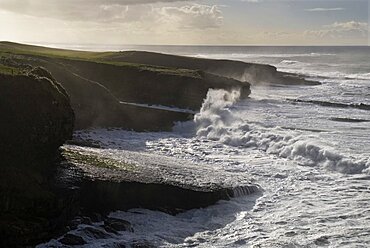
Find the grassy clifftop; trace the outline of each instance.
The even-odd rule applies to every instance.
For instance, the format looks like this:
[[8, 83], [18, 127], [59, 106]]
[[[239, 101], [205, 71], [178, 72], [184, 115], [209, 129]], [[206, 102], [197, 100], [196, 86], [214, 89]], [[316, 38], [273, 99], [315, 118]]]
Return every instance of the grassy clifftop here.
[[105, 61], [136, 63], [147, 64], [159, 66], [168, 66], [182, 68], [201, 70], [206, 72], [224, 77], [232, 78], [241, 81], [246, 81], [254, 85], [261, 84], [272, 84], [295, 85], [315, 85], [320, 84], [317, 82], [309, 81], [298, 75], [287, 73], [277, 71], [277, 68], [273, 66], [264, 64], [248, 63], [240, 61], [228, 60], [220, 60], [200, 58], [188, 57], [141, 51], [124, 51], [122, 52], [105, 54], [103, 57]]
[[5, 53], [9, 53], [16, 54], [44, 56], [55, 57], [73, 58], [88, 59], [97, 59], [100, 57], [109, 56], [113, 54], [111, 53], [88, 52], [82, 51], [78, 51], [62, 49], [58, 49], [39, 46], [29, 45], [17, 43], [2, 41], [4, 42], [0, 42], [0, 52]]
[[[175, 115], [166, 111], [140, 107], [136, 107], [120, 104], [123, 102], [138, 103], [152, 105], [162, 105], [195, 110], [199, 109], [207, 93], [210, 88], [223, 89], [240, 88], [244, 96], [248, 96], [250, 92], [250, 87], [248, 83], [225, 77], [214, 75], [195, 68], [177, 67], [171, 67], [171, 59], [168, 66], [162, 66], [154, 64], [129, 62], [111, 59], [121, 54], [112, 52], [88, 52], [57, 49], [6, 42], [0, 42], [0, 69], [6, 73], [15, 73], [25, 67], [35, 67], [40, 66], [47, 69], [52, 75], [66, 90], [70, 97], [73, 108], [76, 114], [76, 127], [78, 128], [118, 126], [138, 130], [159, 130], [167, 129], [176, 121], [185, 120], [190, 117], [183, 113]], [[147, 123], [140, 122], [145, 119]]]

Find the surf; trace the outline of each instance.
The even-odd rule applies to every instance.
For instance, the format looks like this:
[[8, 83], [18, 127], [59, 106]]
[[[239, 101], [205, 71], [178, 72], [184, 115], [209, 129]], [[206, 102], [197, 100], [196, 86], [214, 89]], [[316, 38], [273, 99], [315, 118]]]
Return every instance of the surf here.
[[240, 100], [238, 91], [235, 90], [230, 92], [223, 90], [210, 90], [199, 113], [195, 115], [194, 122], [197, 136], [220, 142], [227, 145], [261, 150], [267, 153], [277, 155], [280, 157], [293, 160], [304, 166], [321, 166], [327, 169], [347, 174], [369, 173], [370, 160], [354, 160], [336, 152], [331, 147], [323, 146], [314, 135], [306, 136], [298, 131], [287, 133], [279, 127], [271, 128], [266, 128], [253, 124], [249, 124], [244, 121], [240, 113], [234, 112], [233, 107]]

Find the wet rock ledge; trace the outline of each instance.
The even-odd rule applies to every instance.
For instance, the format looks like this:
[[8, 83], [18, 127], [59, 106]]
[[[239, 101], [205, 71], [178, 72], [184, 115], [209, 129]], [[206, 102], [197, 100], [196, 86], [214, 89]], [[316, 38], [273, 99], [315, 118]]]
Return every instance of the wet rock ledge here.
[[206, 164], [192, 164], [178, 159], [140, 152], [119, 150], [119, 160], [108, 154], [102, 154], [101, 149], [68, 145], [62, 147], [64, 160], [57, 176], [60, 186], [64, 188], [78, 188], [80, 203], [84, 213], [88, 215], [96, 212], [105, 213], [114, 210], [127, 210], [133, 208], [143, 208], [162, 211], [171, 214], [176, 214], [183, 211], [195, 208], [201, 208], [209, 206], [220, 200], [228, 200], [233, 197], [255, 193], [260, 190], [259, 186], [253, 183], [245, 176], [237, 176], [231, 172], [218, 171]]

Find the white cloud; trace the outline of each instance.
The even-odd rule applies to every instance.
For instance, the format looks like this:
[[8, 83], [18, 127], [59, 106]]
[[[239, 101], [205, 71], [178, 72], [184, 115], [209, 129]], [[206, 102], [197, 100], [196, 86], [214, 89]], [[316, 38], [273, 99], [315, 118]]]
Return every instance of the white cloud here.
[[194, 28], [199, 29], [203, 29], [216, 28], [222, 25], [223, 21], [223, 16], [222, 12], [218, 6], [216, 5], [211, 6], [207, 5], [188, 5], [180, 7], [165, 7], [161, 8], [158, 12], [161, 16], [160, 20], [161, 20], [167, 23], [170, 23], [179, 28], [191, 29]]
[[313, 8], [311, 9], [305, 9], [305, 11], [312, 12], [321, 12], [336, 11], [342, 11], [346, 9], [342, 8]]
[[364, 22], [349, 21], [347, 22], [341, 22], [343, 23], [337, 22], [333, 23], [333, 24], [323, 26], [326, 28], [342, 29], [343, 30], [353, 29], [366, 30], [368, 27], [368, 23]]
[[67, 0], [63, 1], [57, 0], [30, 0], [26, 1], [12, 0], [0, 0], [0, 9], [28, 16], [48, 18], [70, 22], [90, 22], [99, 24], [106, 23], [119, 24], [137, 22], [137, 26], [146, 27], [144, 26], [165, 25], [170, 29], [183, 28], [206, 29], [219, 27], [223, 21], [223, 15], [220, 9], [220, 6], [214, 5], [189, 4], [184, 6], [179, 5], [163, 6], [165, 4], [147, 4], [152, 3], [164, 2], [168, 3], [173, 2], [180, 2], [177, 0], [92, 0], [88, 1], [80, 0]]
[[324, 39], [334, 39], [332, 40], [339, 39], [367, 39], [368, 35], [368, 23], [364, 22], [349, 21], [347, 22], [336, 22], [332, 24], [323, 26], [322, 29], [316, 30], [308, 30], [304, 32], [304, 35], [308, 37], [318, 37]]
[[70, 21], [109, 21], [109, 19], [120, 19], [125, 14], [127, 6], [135, 6], [140, 5], [144, 6], [149, 4], [160, 3], [168, 3], [179, 2], [181, 0], [88, 0], [21, 0], [0, 0], [0, 10], [3, 10], [35, 17], [45, 17]]

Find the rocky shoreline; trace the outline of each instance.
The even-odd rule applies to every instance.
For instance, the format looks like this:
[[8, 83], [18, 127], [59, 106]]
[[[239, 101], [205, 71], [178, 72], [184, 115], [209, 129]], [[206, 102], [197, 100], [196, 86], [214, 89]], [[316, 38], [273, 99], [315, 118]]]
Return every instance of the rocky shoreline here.
[[[209, 89], [240, 89], [242, 97], [248, 97], [250, 89], [249, 79], [253, 83], [280, 83], [315, 84], [307, 82], [295, 75], [283, 75], [270, 66], [228, 61], [204, 60], [148, 53], [102, 53], [80, 52], [37, 47], [5, 42], [0, 42], [0, 158], [0, 247], [26, 247], [47, 241], [64, 233], [78, 224], [98, 216], [96, 220], [102, 222], [106, 232], [131, 231], [129, 223], [104, 217], [109, 211], [136, 208], [146, 208], [174, 214], [195, 208], [202, 208], [235, 196], [259, 192], [260, 188], [249, 180], [219, 173], [206, 166], [185, 164], [170, 158], [130, 151], [121, 150], [121, 155], [125, 156], [126, 162], [114, 161], [94, 151], [99, 148], [87, 140], [71, 140], [74, 131], [89, 128], [110, 128], [114, 127], [137, 131], [157, 131], [170, 130], [175, 122], [193, 119], [193, 114], [185, 111], [176, 111], [176, 108], [198, 111]], [[64, 245], [84, 244], [81, 238], [66, 234], [60, 240]], [[162, 105], [171, 109], [154, 108], [150, 105]], [[101, 235], [91, 229], [91, 235]], [[238, 75], [230, 75], [232, 68]]]
[[215, 203], [219, 200], [228, 200], [232, 197], [251, 194], [261, 190], [257, 185], [244, 177], [236, 178], [233, 173], [221, 173], [213, 170], [213, 168], [204, 164], [190, 164], [176, 159], [147, 153], [124, 150], [120, 150], [120, 160], [118, 161], [102, 154], [100, 148], [93, 148], [67, 145], [62, 148], [65, 160], [60, 168], [58, 178], [63, 187], [78, 188], [81, 193], [81, 207], [89, 213], [98, 212], [108, 212], [119, 209], [126, 210], [133, 208], [144, 208], [163, 211], [170, 214], [174, 214], [194, 208], [206, 207]]

